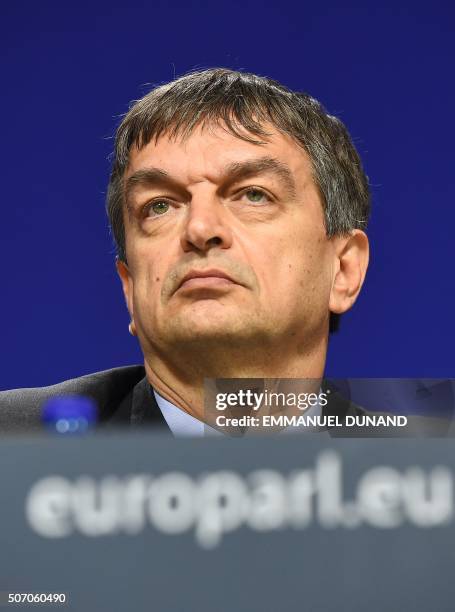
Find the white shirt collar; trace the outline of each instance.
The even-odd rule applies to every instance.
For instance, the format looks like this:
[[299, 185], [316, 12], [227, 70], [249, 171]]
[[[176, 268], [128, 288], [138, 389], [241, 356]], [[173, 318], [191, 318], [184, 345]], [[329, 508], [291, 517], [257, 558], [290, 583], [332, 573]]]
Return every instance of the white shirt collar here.
[[[222, 436], [223, 434], [179, 408], [161, 396], [153, 389], [156, 401], [170, 430], [175, 437], [193, 437], [216, 436]], [[310, 416], [316, 416], [321, 414], [321, 406], [318, 404], [305, 411], [305, 415]], [[280, 434], [295, 433], [296, 427], [288, 427], [280, 432]], [[307, 432], [315, 431], [315, 428], [306, 428]]]
[[206, 435], [222, 435], [221, 433], [176, 406], [161, 396], [153, 389], [155, 398], [164, 418], [172, 433], [176, 437], [202, 437]]

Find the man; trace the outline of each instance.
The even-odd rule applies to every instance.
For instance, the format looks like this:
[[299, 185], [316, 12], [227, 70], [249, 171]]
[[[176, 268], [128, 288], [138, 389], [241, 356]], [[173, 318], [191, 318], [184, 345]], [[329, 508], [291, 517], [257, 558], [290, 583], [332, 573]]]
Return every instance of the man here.
[[308, 95], [293, 92], [269, 79], [220, 68], [192, 73], [153, 90], [133, 105], [118, 128], [107, 200], [108, 213], [118, 252], [117, 267], [131, 319], [130, 332], [138, 337], [144, 356], [144, 367], [122, 368], [81, 378], [44, 389], [0, 393], [2, 427], [21, 428], [38, 424], [41, 405], [48, 396], [71, 392], [92, 395], [98, 400], [101, 421], [130, 423], [165, 422], [175, 434], [202, 432], [204, 419], [204, 378], [240, 378], [321, 379], [324, 370], [330, 322], [353, 306], [362, 286], [368, 263], [368, 240], [364, 232], [369, 214], [369, 186], [358, 155], [343, 124]]

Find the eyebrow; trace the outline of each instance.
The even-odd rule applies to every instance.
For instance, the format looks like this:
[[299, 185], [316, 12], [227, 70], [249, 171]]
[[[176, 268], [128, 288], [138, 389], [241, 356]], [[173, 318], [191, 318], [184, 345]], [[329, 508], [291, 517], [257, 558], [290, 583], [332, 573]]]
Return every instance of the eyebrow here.
[[[257, 176], [263, 174], [273, 174], [277, 176], [291, 197], [296, 197], [296, 186], [292, 171], [287, 164], [273, 157], [266, 156], [259, 158], [237, 162], [233, 162], [227, 165], [224, 169], [222, 177], [223, 189], [235, 183], [250, 177]], [[129, 210], [129, 197], [136, 187], [141, 186], [149, 186], [166, 184], [174, 187], [179, 186], [182, 191], [186, 190], [179, 181], [172, 178], [170, 174], [162, 169], [154, 167], [151, 167], [138, 170], [134, 173], [126, 180], [125, 187], [125, 201]]]
[[225, 181], [229, 184], [237, 182], [246, 178], [263, 174], [274, 174], [279, 178], [283, 185], [293, 198], [296, 194], [296, 185], [294, 180], [292, 171], [287, 164], [273, 157], [266, 156], [260, 158], [238, 162], [234, 162], [228, 165], [225, 170]]
[[125, 185], [124, 197], [128, 211], [132, 211], [129, 204], [129, 200], [132, 192], [139, 186], [151, 186], [161, 184], [173, 184], [174, 182], [169, 174], [165, 171], [159, 168], [152, 167], [139, 170], [134, 173], [126, 180]]

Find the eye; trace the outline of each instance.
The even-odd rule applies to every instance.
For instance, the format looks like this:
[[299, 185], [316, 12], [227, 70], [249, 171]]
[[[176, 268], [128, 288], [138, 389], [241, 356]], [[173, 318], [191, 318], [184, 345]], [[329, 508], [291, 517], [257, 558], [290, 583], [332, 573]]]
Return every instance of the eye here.
[[157, 200], [148, 204], [145, 208], [145, 216], [159, 216], [164, 214], [168, 212], [170, 205], [166, 200]]
[[262, 190], [258, 188], [248, 188], [243, 194], [249, 202], [254, 204], [265, 203], [270, 201], [270, 197]]

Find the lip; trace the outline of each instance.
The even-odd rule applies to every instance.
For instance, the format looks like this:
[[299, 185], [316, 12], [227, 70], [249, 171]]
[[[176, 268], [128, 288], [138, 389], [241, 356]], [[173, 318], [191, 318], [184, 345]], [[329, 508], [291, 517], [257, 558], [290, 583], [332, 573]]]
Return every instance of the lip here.
[[220, 286], [228, 284], [238, 284], [226, 273], [221, 270], [215, 269], [209, 269], [205, 270], [193, 270], [189, 272], [184, 276], [176, 290], [177, 291], [183, 288], [198, 287]]

